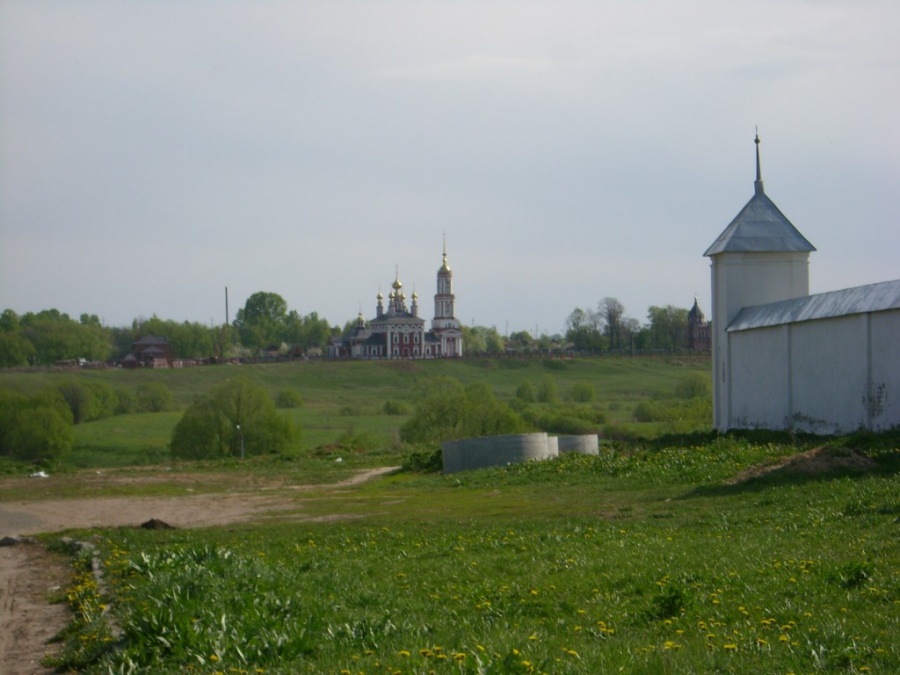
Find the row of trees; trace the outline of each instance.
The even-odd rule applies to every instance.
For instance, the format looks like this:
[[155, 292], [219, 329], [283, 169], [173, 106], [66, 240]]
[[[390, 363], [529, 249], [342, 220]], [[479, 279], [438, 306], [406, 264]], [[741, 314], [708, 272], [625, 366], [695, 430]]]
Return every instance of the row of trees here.
[[28, 365], [49, 365], [62, 361], [80, 359], [99, 362], [122, 359], [131, 351], [132, 343], [145, 336], [158, 335], [167, 337], [173, 357], [187, 359], [201, 359], [223, 357], [244, 353], [256, 356], [263, 350], [273, 346], [277, 349], [286, 345], [303, 349], [324, 348], [333, 335], [340, 333], [340, 327], [332, 326], [315, 312], [303, 316], [294, 310], [289, 310], [283, 298], [273, 293], [262, 292], [251, 295], [231, 326], [210, 326], [195, 322], [178, 322], [157, 317], [137, 318], [127, 327], [105, 327], [96, 315], [82, 314], [77, 320], [55, 309], [20, 315], [8, 308], [0, 314], [0, 368]]
[[624, 306], [616, 298], [606, 297], [599, 301], [596, 309], [586, 309], [576, 308], [569, 316], [566, 322], [566, 339], [578, 351], [596, 352], [610, 350], [636, 350], [640, 351], [657, 350], [675, 351], [689, 348], [688, 310], [670, 305], [649, 307], [647, 315], [647, 323], [642, 325], [638, 320], [626, 316]]
[[[96, 315], [82, 314], [77, 320], [54, 309], [19, 316], [10, 308], [0, 313], [0, 367], [51, 364], [61, 361], [82, 358], [92, 361], [119, 360], [129, 353], [133, 342], [146, 335], [161, 335], [168, 339], [173, 356], [186, 359], [218, 358], [241, 354], [256, 356], [268, 349], [300, 348], [305, 351], [315, 348], [324, 349], [332, 337], [355, 325], [355, 320], [348, 321], [343, 328], [331, 325], [314, 311], [304, 316], [289, 308], [285, 299], [276, 293], [258, 292], [249, 297], [230, 326], [209, 326], [194, 322], [177, 322], [156, 317], [135, 319], [129, 327], [106, 327]], [[470, 355], [498, 355], [510, 350], [518, 352], [545, 351], [559, 346], [563, 340], [579, 351], [588, 352], [631, 350], [678, 350], [688, 347], [688, 310], [671, 306], [650, 306], [646, 325], [625, 315], [625, 308], [616, 298], [606, 297], [598, 302], [596, 309], [575, 308], [567, 319], [564, 339], [555, 341], [547, 335], [533, 336], [526, 331], [515, 332], [504, 338], [494, 327], [463, 326], [466, 353]]]

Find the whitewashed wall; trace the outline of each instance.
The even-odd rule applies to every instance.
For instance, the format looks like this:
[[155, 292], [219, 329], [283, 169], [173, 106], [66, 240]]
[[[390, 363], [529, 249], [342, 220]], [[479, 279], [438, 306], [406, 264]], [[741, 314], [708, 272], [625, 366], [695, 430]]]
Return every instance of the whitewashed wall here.
[[860, 428], [883, 430], [900, 425], [900, 311], [892, 310], [732, 332], [728, 334], [731, 372], [725, 407], [728, 415], [728, 428], [789, 428], [823, 434], [850, 432]]

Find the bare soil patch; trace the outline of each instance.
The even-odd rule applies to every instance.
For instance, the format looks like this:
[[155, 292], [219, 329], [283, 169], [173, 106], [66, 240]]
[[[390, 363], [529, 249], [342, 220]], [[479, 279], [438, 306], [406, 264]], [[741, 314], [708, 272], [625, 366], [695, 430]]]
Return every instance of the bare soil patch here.
[[761, 478], [782, 475], [789, 475], [807, 477], [823, 476], [843, 472], [869, 473], [877, 469], [876, 462], [857, 449], [820, 447], [787, 458], [775, 464], [753, 467], [736, 475], [728, 484], [737, 485]]
[[40, 544], [20, 544], [0, 547], [0, 673], [7, 675], [30, 675], [54, 672], [42, 666], [41, 662], [45, 655], [54, 653], [62, 647], [57, 644], [49, 644], [49, 640], [65, 627], [70, 619], [66, 604], [50, 604], [51, 595], [59, 592], [67, 586], [72, 572], [65, 559], [49, 552]]

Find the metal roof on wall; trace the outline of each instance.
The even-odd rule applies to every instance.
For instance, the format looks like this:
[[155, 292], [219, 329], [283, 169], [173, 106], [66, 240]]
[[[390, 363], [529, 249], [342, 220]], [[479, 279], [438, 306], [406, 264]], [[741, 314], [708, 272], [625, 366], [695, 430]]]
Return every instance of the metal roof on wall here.
[[727, 332], [733, 332], [800, 322], [825, 319], [860, 314], [900, 309], [900, 279], [818, 294], [772, 303], [743, 308], [727, 328]]
[[729, 252], [812, 252], [816, 248], [797, 230], [763, 191], [759, 188], [756, 193], [703, 255], [708, 256]]

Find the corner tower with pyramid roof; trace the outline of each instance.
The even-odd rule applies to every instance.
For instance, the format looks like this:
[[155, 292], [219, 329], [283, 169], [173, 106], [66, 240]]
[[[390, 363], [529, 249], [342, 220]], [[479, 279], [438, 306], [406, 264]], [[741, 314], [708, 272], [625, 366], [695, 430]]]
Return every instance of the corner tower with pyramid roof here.
[[805, 296], [809, 294], [809, 253], [816, 249], [794, 226], [765, 193], [761, 173], [758, 134], [755, 139], [756, 149], [756, 175], [754, 195], [738, 214], [704, 253], [711, 261], [712, 309], [712, 341], [714, 388], [714, 415], [716, 428], [727, 428], [731, 415], [726, 408], [730, 399], [727, 393], [730, 386], [727, 329], [742, 308]]

